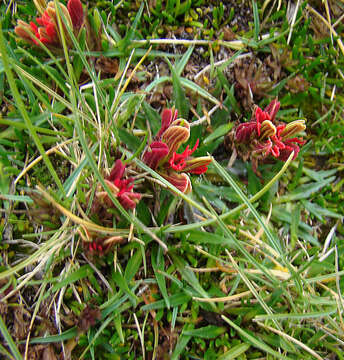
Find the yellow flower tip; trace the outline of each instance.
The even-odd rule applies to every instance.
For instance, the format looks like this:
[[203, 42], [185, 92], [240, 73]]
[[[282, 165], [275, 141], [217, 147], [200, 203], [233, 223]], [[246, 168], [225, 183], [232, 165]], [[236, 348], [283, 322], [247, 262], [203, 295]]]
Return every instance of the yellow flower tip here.
[[170, 155], [177, 151], [181, 144], [185, 143], [189, 139], [190, 135], [190, 125], [187, 120], [183, 119], [178, 119], [174, 121], [162, 135], [162, 141], [165, 142], [169, 149], [168, 155]]
[[262, 122], [260, 132], [260, 139], [267, 139], [270, 137], [275, 135], [276, 133], [276, 128], [274, 124], [269, 120], [266, 120]]
[[34, 43], [33, 40], [35, 37], [29, 24], [21, 20], [18, 20], [17, 25], [14, 30], [15, 34], [21, 38], [27, 41]]
[[43, 15], [44, 12], [47, 7], [46, 1], [44, 0], [33, 0], [35, 7], [36, 5], [37, 11], [41, 14], [39, 15]]
[[306, 128], [305, 120], [301, 119], [300, 120], [296, 120], [286, 125], [285, 129], [280, 134], [283, 140], [286, 139], [290, 138], [301, 132], [305, 130]]

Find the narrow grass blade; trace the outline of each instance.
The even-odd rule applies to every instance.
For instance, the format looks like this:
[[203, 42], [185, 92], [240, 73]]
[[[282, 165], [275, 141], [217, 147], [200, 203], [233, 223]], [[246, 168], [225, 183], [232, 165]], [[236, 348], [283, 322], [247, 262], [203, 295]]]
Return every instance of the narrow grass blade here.
[[182, 57], [175, 66], [175, 71], [177, 76], [181, 76], [182, 73], [191, 56], [194, 49], [194, 46], [190, 46], [186, 52], [184, 53]]
[[[16, 360], [21, 360], [23, 359], [21, 355], [8, 330], [1, 316], [0, 317], [0, 331], [10, 349], [11, 352]], [[1, 26], [0, 28], [1, 30]]]
[[67, 330], [60, 334], [43, 337], [39, 337], [33, 338], [30, 340], [30, 344], [44, 344], [55, 343], [65, 341], [76, 337], [78, 333], [78, 331], [76, 327], [74, 327]]
[[262, 341], [258, 339], [258, 338], [251, 335], [244, 330], [229, 319], [226, 316], [222, 315], [221, 318], [225, 321], [232, 327], [240, 334], [249, 341], [252, 345], [261, 350], [265, 352], [275, 357], [273, 358], [284, 360], [293, 360], [289, 357], [286, 357], [272, 349], [271, 347]]
[[170, 304], [169, 297], [167, 291], [165, 278], [161, 272], [159, 271], [163, 271], [165, 266], [165, 260], [160, 248], [153, 247], [155, 248], [152, 251], [151, 257], [151, 261], [154, 272], [159, 288], [164, 299], [166, 303], [166, 305], [168, 309], [170, 308]]
[[209, 325], [207, 326], [191, 330], [184, 331], [184, 335], [189, 335], [194, 337], [198, 337], [206, 339], [213, 339], [217, 337], [226, 332], [227, 329], [224, 327], [220, 327], [213, 325]]
[[257, 2], [256, 0], [252, 0], [253, 13], [254, 21], [254, 37], [255, 41], [258, 41], [260, 29], [259, 15]]
[[190, 111], [190, 105], [185, 95], [185, 92], [181, 84], [180, 77], [177, 73], [175, 69], [170, 62], [166, 59], [169, 65], [172, 74], [173, 94], [173, 99], [176, 106], [179, 112], [179, 116], [185, 119], [188, 119], [189, 109]]
[[246, 343], [242, 343], [232, 347], [231, 349], [222, 355], [218, 357], [218, 360], [231, 360], [236, 358], [245, 353], [250, 347], [250, 345]]
[[[188, 268], [186, 267], [186, 263], [178, 256], [172, 253], [170, 255], [176, 268], [180, 273], [183, 279], [189, 283], [203, 298], [210, 298], [210, 297], [200, 284], [194, 272]], [[210, 303], [210, 304], [214, 310], [218, 309], [214, 303]]]
[[[290, 263], [285, 257], [281, 246], [278, 240], [272, 233], [268, 228], [263, 220], [256, 210], [252, 205], [249, 199], [245, 195], [240, 188], [236, 183], [232, 177], [220, 166], [216, 160], [213, 160], [213, 163], [218, 172], [233, 188], [237, 193], [245, 205], [249, 208], [256, 219], [260, 225], [263, 229], [269, 241], [270, 245], [280, 256], [282, 260], [284, 265], [288, 268], [289, 272], [293, 275], [300, 294], [302, 294], [302, 288], [300, 276], [294, 270]], [[289, 157], [288, 161], [293, 157], [293, 153]]]

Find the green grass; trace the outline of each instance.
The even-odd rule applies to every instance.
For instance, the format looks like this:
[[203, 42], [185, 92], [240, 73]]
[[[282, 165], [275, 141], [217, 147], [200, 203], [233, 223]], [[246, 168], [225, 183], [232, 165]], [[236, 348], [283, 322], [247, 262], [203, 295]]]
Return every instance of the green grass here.
[[[343, 310], [344, 241], [343, 216], [343, 79], [343, 23], [339, 20], [344, 8], [342, 0], [319, 3], [301, 1], [291, 29], [285, 2], [241, 1], [234, 6], [220, 1], [156, 1], [155, 8], [147, 1], [89, 1], [88, 11], [89, 33], [84, 28], [78, 36], [69, 27], [62, 30], [65, 14], [58, 14], [62, 45], [60, 50], [30, 46], [12, 32], [19, 18], [30, 22], [37, 12], [32, 2], [14, 1], [1, 4], [0, 63], [0, 98], [2, 102], [0, 121], [0, 201], [2, 214], [0, 248], [0, 357], [18, 359], [50, 352], [74, 359], [304, 359], [343, 358], [344, 343]], [[253, 172], [251, 163], [238, 156], [229, 170], [227, 165], [232, 153], [227, 134], [239, 123], [250, 119], [254, 103], [263, 108], [276, 96], [282, 104], [277, 119], [286, 123], [299, 119], [306, 119], [307, 128], [302, 137], [307, 140], [296, 160], [259, 162], [259, 174]], [[190, 175], [193, 192], [184, 194], [143, 161], [142, 154], [160, 127], [161, 109], [174, 107], [191, 125], [188, 146], [200, 142], [194, 157], [212, 155], [214, 160], [205, 175]], [[134, 210], [125, 209], [105, 180], [117, 158], [126, 163], [129, 176], [135, 178], [135, 191], [144, 195]], [[93, 255], [88, 249], [90, 236], [101, 242], [112, 238], [114, 245], [104, 254]], [[93, 210], [101, 188], [113, 204], [107, 213]], [[327, 4], [335, 35], [329, 32]], [[86, 40], [89, 34], [96, 34], [91, 43]]]

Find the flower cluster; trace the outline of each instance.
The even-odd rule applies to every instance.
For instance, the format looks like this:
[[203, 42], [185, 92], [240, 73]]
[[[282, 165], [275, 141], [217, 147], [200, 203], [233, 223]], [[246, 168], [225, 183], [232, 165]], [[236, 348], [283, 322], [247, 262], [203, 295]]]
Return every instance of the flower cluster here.
[[211, 157], [209, 156], [194, 158], [191, 156], [198, 147], [198, 140], [191, 150], [188, 145], [182, 153], [176, 153], [182, 144], [186, 143], [190, 136], [190, 124], [184, 119], [178, 118], [178, 111], [174, 109], [165, 109], [162, 113], [161, 127], [154, 140], [147, 148], [144, 152], [142, 156], [143, 161], [151, 168], [159, 173], [163, 177], [181, 191], [185, 193], [190, 192], [192, 188], [190, 179], [187, 173], [198, 175], [207, 172], [207, 167], [211, 161]]
[[[126, 167], [119, 158], [115, 163], [109, 175], [104, 180], [113, 195], [127, 211], [134, 209], [140, 200], [142, 195], [133, 191], [134, 186], [133, 182], [134, 178], [126, 178], [125, 173]], [[121, 243], [125, 239], [121, 236], [117, 236], [107, 237], [98, 233], [88, 230], [86, 227], [82, 226], [78, 232], [83, 241], [85, 250], [91, 255], [101, 255], [105, 254], [117, 243]], [[112, 227], [113, 221], [113, 212], [107, 210], [114, 209], [114, 205], [108, 193], [103, 188], [101, 184], [98, 184], [92, 204], [91, 211], [91, 216], [96, 215], [103, 225]]]
[[[38, 45], [42, 44], [56, 48], [61, 47], [61, 35], [59, 30], [57, 14], [57, 10], [53, 1], [50, 1], [47, 6], [44, 0], [34, 0], [35, 4], [41, 16], [36, 18], [36, 23], [31, 20], [30, 24], [18, 19], [18, 24], [15, 28], [15, 33], [23, 39], [32, 44]], [[73, 29], [74, 34], [77, 35], [84, 22], [84, 17], [85, 19], [83, 8], [80, 0], [69, 0], [66, 8], [63, 4], [59, 3], [59, 6], [63, 15], [61, 17], [64, 34], [68, 46], [71, 46], [72, 42], [68, 35], [67, 26]]]
[[305, 120], [297, 120], [288, 124], [282, 123], [276, 124], [275, 118], [281, 104], [275, 99], [263, 110], [256, 105], [253, 117], [251, 121], [240, 124], [232, 131], [232, 135], [235, 148], [244, 160], [251, 158], [253, 161], [254, 169], [256, 169], [257, 161], [265, 158], [269, 155], [281, 161], [286, 161], [292, 152], [294, 152], [293, 159], [296, 158], [300, 150], [299, 145], [306, 143], [302, 139], [294, 136], [306, 129]]
[[[134, 187], [132, 178], [127, 179], [123, 178], [125, 170], [125, 166], [119, 158], [115, 163], [115, 164], [111, 171], [109, 176], [105, 179], [105, 183], [107, 184], [110, 189], [111, 193], [117, 198], [120, 203], [126, 210], [135, 208], [142, 195], [138, 193], [133, 192], [133, 187]], [[104, 206], [108, 208], [114, 206], [107, 192], [102, 189], [100, 184], [96, 193], [96, 197]]]

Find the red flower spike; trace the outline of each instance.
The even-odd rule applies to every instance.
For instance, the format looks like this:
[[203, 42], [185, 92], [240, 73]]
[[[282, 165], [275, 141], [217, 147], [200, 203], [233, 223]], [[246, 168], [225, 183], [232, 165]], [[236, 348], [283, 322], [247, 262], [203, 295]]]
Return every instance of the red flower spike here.
[[294, 151], [293, 160], [295, 160], [298, 155], [300, 149], [298, 145], [291, 143], [284, 148], [286, 149], [281, 150], [279, 155], [278, 159], [285, 162], [286, 161], [287, 161], [291, 153]]
[[[241, 155], [244, 160], [251, 158], [253, 169], [256, 173], [257, 169], [258, 161], [265, 158], [270, 155], [279, 160], [286, 161], [292, 152], [294, 152], [293, 159], [296, 158], [300, 150], [299, 145], [306, 143], [301, 138], [293, 137], [306, 129], [305, 120], [296, 120], [287, 124], [283, 123], [274, 123], [277, 113], [280, 108], [280, 103], [275, 99], [263, 110], [256, 105], [253, 116], [251, 121], [238, 125], [231, 133], [231, 137], [237, 152]], [[185, 172], [187, 167], [183, 168]]]
[[154, 170], [158, 167], [159, 163], [166, 157], [169, 151], [169, 150], [168, 146], [164, 143], [160, 141], [155, 141], [157, 142], [153, 142], [149, 145], [150, 150], [146, 150], [143, 155], [143, 160], [148, 166]]
[[240, 124], [239, 124], [236, 130], [235, 135], [235, 140], [239, 143], [245, 143], [249, 142], [252, 136], [252, 135], [256, 130], [257, 125], [256, 122], [252, 121], [249, 122]]
[[260, 131], [262, 122], [266, 120], [271, 120], [271, 119], [268, 113], [263, 111], [261, 108], [258, 107], [257, 106], [255, 115], [256, 119], [257, 133], [259, 137], [260, 135]]
[[179, 190], [184, 193], [189, 193], [192, 189], [191, 182], [187, 174], [183, 173], [179, 173], [172, 171], [165, 173], [161, 173], [161, 177], [162, 176]]
[[129, 209], [133, 210], [136, 206], [136, 205], [140, 200], [142, 196], [141, 194], [132, 192], [132, 187], [130, 187], [130, 190], [126, 189], [122, 189], [118, 195], [117, 196], [121, 204], [125, 209]]
[[161, 116], [161, 127], [159, 131], [156, 136], [156, 138], [160, 140], [160, 139], [162, 135], [168, 128], [171, 124], [171, 123], [177, 119], [178, 114], [178, 110], [172, 109], [164, 109]]
[[121, 179], [123, 175], [125, 170], [125, 166], [119, 158], [118, 160], [116, 160], [115, 164], [112, 169], [108, 178], [106, 179], [112, 182], [114, 182], [117, 180]]
[[276, 145], [271, 148], [271, 153], [274, 157], [278, 158], [280, 154], [280, 148]]
[[171, 123], [171, 124], [161, 136], [162, 141], [166, 143], [169, 149], [168, 159], [175, 152], [178, 150], [181, 145], [185, 143], [189, 139], [190, 135], [190, 124], [186, 120], [182, 119], [177, 119]]
[[198, 175], [205, 173], [208, 169], [208, 165], [211, 163], [212, 159], [210, 156], [203, 156], [205, 157], [200, 157], [188, 159], [186, 162], [186, 167], [185, 165], [184, 171], [190, 173]]
[[80, 0], [69, 0], [67, 6], [68, 11], [70, 15], [74, 29], [79, 30], [82, 25], [84, 21], [84, 14], [82, 4]]
[[[204, 173], [208, 170], [208, 167], [204, 165], [203, 166], [199, 166], [196, 168], [192, 170], [187, 171], [192, 174], [199, 175], [203, 174]], [[211, 161], [210, 159], [210, 161], [209, 164]]]
[[272, 100], [274, 101], [269, 102], [271, 103], [264, 109], [264, 112], [268, 113], [272, 122], [275, 120], [276, 115], [280, 108], [280, 102], [276, 99]]

